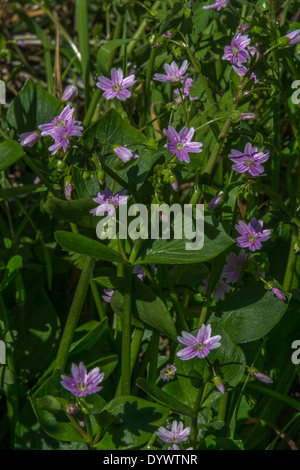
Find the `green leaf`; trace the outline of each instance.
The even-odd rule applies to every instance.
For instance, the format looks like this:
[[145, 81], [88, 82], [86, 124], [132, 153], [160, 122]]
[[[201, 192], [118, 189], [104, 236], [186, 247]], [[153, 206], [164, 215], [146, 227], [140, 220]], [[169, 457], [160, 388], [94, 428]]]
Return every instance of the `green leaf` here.
[[108, 58], [112, 51], [113, 51], [117, 48], [134, 40], [136, 40], [132, 38], [130, 39], [115, 39], [108, 41], [99, 48], [97, 55], [97, 64], [99, 71], [103, 73], [105, 75], [107, 75], [106, 62]]
[[116, 262], [124, 262], [123, 258], [115, 251], [103, 244], [97, 241], [93, 240], [86, 236], [69, 232], [63, 231], [56, 231], [54, 235], [57, 242], [64, 250], [83, 254], [92, 258], [105, 261]]
[[195, 411], [190, 407], [179, 401], [169, 394], [162, 390], [160, 388], [141, 377], [139, 377], [136, 382], [137, 386], [145, 392], [151, 397], [161, 404], [168, 407], [173, 411], [187, 416], [193, 417], [197, 416], [196, 415]]
[[19, 133], [36, 130], [40, 124], [46, 123], [50, 122], [55, 115], [59, 114], [61, 105], [59, 101], [51, 95], [45, 91], [42, 87], [34, 85], [29, 79], [18, 94], [13, 100], [10, 105], [7, 114], [7, 120], [9, 125]]
[[16, 255], [9, 259], [9, 260], [5, 269], [4, 274], [2, 280], [0, 284], [0, 291], [3, 291], [7, 286], [13, 279], [18, 271], [22, 266], [23, 262], [22, 257], [18, 255]]
[[[144, 325], [148, 328], [155, 329], [168, 337], [173, 341], [177, 341], [177, 334], [174, 322], [167, 308], [162, 300], [144, 283], [134, 276], [133, 283], [133, 323], [134, 325], [143, 329]], [[120, 316], [122, 317], [123, 311], [123, 296], [119, 291], [115, 291], [112, 297], [111, 302], [112, 309]]]
[[99, 218], [91, 214], [90, 210], [95, 207], [95, 203], [92, 199], [92, 197], [87, 197], [80, 199], [69, 201], [62, 200], [54, 197], [49, 197], [44, 204], [44, 208], [49, 214], [58, 219], [77, 224], [80, 226], [90, 228], [95, 228], [99, 222]]
[[136, 448], [141, 446], [146, 443], [155, 432], [165, 421], [169, 413], [169, 409], [163, 406], [158, 405], [140, 398], [129, 396], [121, 396], [114, 399], [103, 408], [103, 412], [107, 411], [109, 415], [120, 419], [122, 422], [111, 423], [103, 438], [96, 446], [99, 450], [103, 450], [107, 449], [111, 450]]
[[0, 144], [0, 171], [4, 170], [9, 167], [15, 163], [24, 155], [24, 151], [22, 147], [18, 142], [11, 140], [6, 140]]
[[83, 351], [87, 351], [99, 340], [103, 333], [108, 327], [108, 320], [106, 316], [102, 321], [97, 323], [90, 331], [80, 339], [72, 344], [69, 351], [69, 354], [77, 354]]
[[220, 307], [216, 309], [216, 314], [221, 316], [221, 323], [226, 329], [232, 340], [237, 344], [256, 340], [267, 334], [279, 321], [287, 309], [288, 305], [288, 301], [283, 301], [279, 299], [270, 291], [266, 291], [261, 282], [254, 282], [243, 286], [238, 292], [234, 293], [225, 300]]
[[77, 442], [82, 443], [86, 441], [76, 428], [70, 422], [63, 411], [59, 412], [55, 414], [44, 409], [40, 409], [39, 405], [41, 398], [33, 398], [33, 396], [30, 400], [35, 414], [38, 420], [44, 431], [50, 436], [60, 441]]
[[229, 248], [234, 242], [232, 238], [227, 235], [222, 226], [214, 216], [205, 216], [204, 221], [204, 243], [202, 248], [198, 250], [186, 250], [186, 244], [191, 242], [185, 238], [179, 239], [164, 239], [160, 238], [155, 240], [149, 240], [143, 245], [135, 264], [148, 264], [152, 263], [171, 264], [190, 264], [203, 262], [214, 258]]
[[[182, 360], [175, 355], [175, 364], [178, 373], [190, 377], [194, 377], [194, 379], [177, 375], [182, 389], [191, 405], [195, 402], [199, 387], [208, 376], [209, 372], [206, 361], [197, 357], [189, 360]], [[246, 360], [243, 352], [240, 347], [234, 344], [231, 339], [228, 332], [221, 323], [219, 319], [213, 316], [208, 321], [212, 328], [212, 336], [221, 335], [221, 346], [209, 353], [208, 358], [211, 363], [221, 364], [231, 362], [237, 362], [245, 364]], [[216, 371], [223, 378], [225, 385], [228, 384], [235, 387], [241, 380], [245, 371], [245, 367], [237, 364], [232, 364], [224, 367], [219, 367]], [[206, 406], [218, 399], [221, 395], [219, 391], [212, 385], [211, 389], [204, 404]], [[177, 352], [185, 347], [180, 344], [175, 351]], [[192, 332], [195, 336], [198, 329]]]

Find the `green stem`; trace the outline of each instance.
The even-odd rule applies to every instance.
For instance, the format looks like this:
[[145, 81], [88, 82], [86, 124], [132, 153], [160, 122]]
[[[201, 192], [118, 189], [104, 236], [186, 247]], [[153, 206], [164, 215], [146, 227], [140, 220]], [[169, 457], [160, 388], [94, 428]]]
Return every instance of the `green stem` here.
[[58, 370], [64, 371], [68, 358], [68, 354], [74, 335], [75, 330], [78, 324], [79, 319], [83, 304], [89, 287], [90, 279], [94, 266], [94, 259], [86, 256], [84, 263], [83, 269], [79, 280], [71, 306], [64, 329], [59, 348], [56, 359], [55, 366], [55, 370], [60, 369]]
[[297, 254], [294, 248], [298, 240], [300, 230], [298, 228], [294, 227], [292, 229], [292, 234], [290, 244], [288, 259], [284, 278], [283, 283], [283, 288], [287, 290], [290, 290], [293, 280], [297, 259]]
[[163, 266], [164, 273], [167, 286], [169, 293], [169, 295], [176, 313], [176, 318], [177, 330], [178, 332], [185, 331], [189, 331], [189, 328], [186, 321], [179, 301], [178, 300], [177, 296], [176, 291], [171, 281], [170, 274], [167, 266]]
[[121, 366], [121, 395], [129, 395], [131, 391], [131, 319], [132, 297], [132, 267], [125, 265], [124, 268], [124, 277], [125, 281], [123, 301], [122, 333]]
[[149, 369], [148, 378], [149, 382], [155, 384], [157, 377], [157, 366], [159, 347], [159, 343], [160, 335], [158, 331], [157, 330], [153, 330], [150, 348], [150, 352]]

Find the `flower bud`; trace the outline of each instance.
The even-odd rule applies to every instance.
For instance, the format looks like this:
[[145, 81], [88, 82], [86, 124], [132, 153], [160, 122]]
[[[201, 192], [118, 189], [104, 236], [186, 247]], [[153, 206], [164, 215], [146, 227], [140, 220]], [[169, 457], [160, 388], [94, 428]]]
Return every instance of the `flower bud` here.
[[257, 369], [256, 368], [251, 366], [252, 367], [248, 367], [248, 371], [252, 377], [254, 377], [261, 381], [265, 383], [273, 383], [273, 380], [268, 376], [262, 373]]
[[90, 179], [91, 175], [91, 172], [86, 170], [85, 170], [82, 175], [83, 180], [86, 181], [89, 179]]
[[32, 132], [27, 132], [20, 134], [19, 139], [21, 146], [32, 147], [40, 138], [40, 134], [34, 131]]
[[[286, 46], [292, 46], [300, 43], [300, 29], [296, 30], [295, 30], [282, 37], [278, 39], [279, 44], [283, 47]], [[285, 41], [288, 39], [288, 42]]]
[[212, 381], [213, 383], [220, 392], [220, 393], [224, 394], [225, 392], [225, 387], [223, 382], [220, 376], [216, 375], [214, 377], [213, 375]]
[[72, 85], [68, 85], [64, 91], [62, 98], [65, 101], [71, 101], [76, 97], [78, 93], [78, 89], [76, 86]]
[[77, 407], [70, 403], [70, 404], [67, 405], [66, 409], [66, 413], [73, 415], [78, 413], [79, 411], [80, 413], [80, 407]]
[[234, 122], [239, 122], [241, 120], [242, 114], [240, 111], [233, 111], [230, 115], [231, 120]]
[[186, 8], [184, 11], [184, 15], [187, 20], [191, 15], [191, 10], [190, 8]]

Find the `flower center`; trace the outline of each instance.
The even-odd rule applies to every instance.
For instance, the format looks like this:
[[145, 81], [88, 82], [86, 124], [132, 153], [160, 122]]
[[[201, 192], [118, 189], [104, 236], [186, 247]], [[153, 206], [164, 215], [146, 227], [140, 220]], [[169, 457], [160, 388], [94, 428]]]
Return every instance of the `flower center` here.
[[199, 343], [194, 346], [194, 351], [202, 351], [204, 348], [204, 344], [201, 342]]
[[185, 144], [182, 142], [178, 142], [176, 145], [176, 149], [180, 151], [181, 151], [185, 148]]
[[118, 84], [117, 85], [113, 85], [112, 88], [114, 91], [119, 92], [122, 90], [122, 85]]
[[256, 241], [257, 237], [257, 235], [253, 234], [249, 235], [247, 237], [248, 242], [252, 243]]
[[244, 160], [244, 164], [249, 167], [253, 167], [255, 165], [255, 161], [252, 157], [248, 157]]
[[62, 119], [55, 118], [54, 121], [54, 125], [58, 127], [64, 127], [65, 129], [66, 125], [66, 124], [64, 120]]
[[239, 54], [239, 50], [237, 46], [235, 45], [233, 46], [232, 47], [232, 51], [235, 56], [237, 56]]
[[76, 387], [79, 391], [84, 391], [88, 389], [86, 388], [88, 388], [84, 382], [80, 381]]

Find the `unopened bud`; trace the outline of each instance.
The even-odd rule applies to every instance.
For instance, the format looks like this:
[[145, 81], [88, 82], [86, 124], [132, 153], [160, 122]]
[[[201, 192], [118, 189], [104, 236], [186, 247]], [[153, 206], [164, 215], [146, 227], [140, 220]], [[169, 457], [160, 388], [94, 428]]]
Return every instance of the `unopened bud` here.
[[75, 86], [71, 84], [72, 85], [68, 85], [64, 91], [62, 98], [65, 101], [71, 101], [77, 96], [78, 92], [78, 88]]
[[213, 383], [219, 391], [223, 394], [225, 393], [225, 387], [221, 377], [217, 375], [215, 375], [214, 377], [213, 375], [212, 381]]

